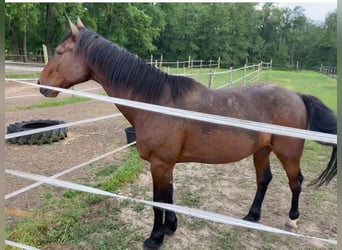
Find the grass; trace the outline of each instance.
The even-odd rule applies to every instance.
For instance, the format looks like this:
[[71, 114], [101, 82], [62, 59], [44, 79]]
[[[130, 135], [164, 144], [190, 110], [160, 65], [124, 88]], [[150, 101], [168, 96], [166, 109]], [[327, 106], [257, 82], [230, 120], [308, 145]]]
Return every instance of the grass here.
[[268, 82], [277, 84], [288, 89], [302, 93], [313, 95], [319, 98], [329, 107], [336, 112], [337, 110], [337, 80], [326, 75], [321, 74], [317, 72], [309, 71], [302, 71], [298, 72], [294, 71], [287, 71], [269, 70], [271, 71], [266, 71], [261, 74], [260, 82]]
[[[78, 191], [68, 190], [60, 198], [56, 198], [48, 192], [43, 194], [44, 206], [36, 211], [36, 216], [32, 219], [28, 218], [6, 228], [7, 239], [27, 244], [32, 246], [41, 247], [55, 242], [65, 245], [71, 245], [77, 248], [81, 248], [84, 244], [91, 249], [127, 249], [132, 241], [141, 241], [141, 236], [129, 233], [130, 232], [136, 230], [135, 226], [122, 224], [118, 218], [122, 208], [131, 205], [128, 203], [102, 197], [96, 195], [83, 193]], [[135, 147], [131, 147], [128, 152], [124, 162], [118, 165], [107, 165], [102, 169], [96, 172], [95, 176], [103, 179], [96, 186], [103, 189], [114, 191], [123, 186], [134, 181], [142, 169], [143, 163], [138, 155]], [[137, 211], [142, 210], [141, 205], [134, 205]], [[5, 249], [12, 249], [10, 246]]]
[[39, 78], [40, 74], [39, 71], [38, 73], [34, 73], [20, 74], [5, 74], [5, 78], [15, 79], [28, 78]]
[[72, 96], [74, 97], [62, 98], [51, 101], [47, 101], [39, 103], [29, 105], [25, 106], [17, 106], [9, 108], [6, 108], [5, 112], [6, 111], [13, 111], [26, 110], [30, 110], [42, 108], [47, 108], [61, 106], [69, 105], [78, 103], [90, 101], [91, 99], [89, 98], [77, 96]]
[[[230, 74], [227, 69], [221, 68], [222, 69], [215, 68], [211, 69], [207, 68], [197, 69], [185, 69], [185, 71], [182, 69], [170, 68], [168, 72], [174, 74], [186, 74], [190, 77], [201, 83], [205, 86], [209, 87], [209, 85], [210, 73], [214, 72], [215, 74], [212, 80], [211, 84], [211, 88], [217, 88], [228, 83], [228, 81], [230, 78]], [[242, 77], [244, 73], [243, 69], [238, 71], [234, 71], [232, 75], [232, 79], [230, 79], [234, 82], [232, 86], [235, 86], [243, 83]], [[258, 69], [256, 68], [254, 69], [247, 69], [246, 74], [248, 74]], [[246, 81], [250, 80], [251, 78], [255, 76], [255, 74], [253, 74], [253, 75], [246, 78]]]

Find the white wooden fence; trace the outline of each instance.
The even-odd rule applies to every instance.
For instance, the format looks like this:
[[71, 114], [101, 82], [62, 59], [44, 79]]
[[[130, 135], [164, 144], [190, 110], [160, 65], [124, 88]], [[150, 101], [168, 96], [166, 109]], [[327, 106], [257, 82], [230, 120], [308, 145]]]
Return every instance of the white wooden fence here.
[[330, 66], [326, 66], [322, 64], [321, 63], [320, 72], [320, 73], [328, 75], [332, 77], [337, 78], [337, 68], [335, 67]]

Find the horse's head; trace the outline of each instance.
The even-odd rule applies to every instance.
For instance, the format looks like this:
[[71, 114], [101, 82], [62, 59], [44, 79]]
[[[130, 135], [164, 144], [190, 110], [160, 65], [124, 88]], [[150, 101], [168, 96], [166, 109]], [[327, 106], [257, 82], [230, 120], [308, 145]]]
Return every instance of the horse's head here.
[[[55, 51], [55, 55], [53, 57], [44, 68], [39, 77], [38, 84], [56, 87], [65, 88], [69, 88], [74, 85], [85, 81], [89, 80], [90, 71], [88, 66], [84, 60], [76, 52], [76, 46], [78, 42], [80, 35], [80, 30], [84, 28], [84, 26], [79, 18], [77, 21], [77, 25], [75, 25], [69, 21], [69, 25], [70, 31], [69, 33], [58, 46]], [[40, 88], [40, 92], [47, 97], [56, 97], [59, 92], [52, 90], [44, 88]]]

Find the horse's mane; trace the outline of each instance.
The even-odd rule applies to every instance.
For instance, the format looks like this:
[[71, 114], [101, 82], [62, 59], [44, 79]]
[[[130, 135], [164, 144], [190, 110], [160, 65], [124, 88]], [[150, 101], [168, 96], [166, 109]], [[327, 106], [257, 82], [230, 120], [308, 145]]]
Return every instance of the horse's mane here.
[[146, 102], [157, 103], [159, 100], [165, 87], [169, 86], [173, 100], [174, 100], [180, 97], [192, 88], [195, 84], [193, 80], [189, 78], [180, 76], [170, 75], [161, 71], [155, 67], [148, 64], [141, 58], [132, 54], [126, 50], [112, 43], [89, 29], [84, 28], [80, 30], [80, 38], [78, 43], [76, 46], [76, 53], [77, 53], [85, 57], [89, 64], [93, 65], [100, 70], [110, 82], [118, 87], [126, 89], [132, 89], [134, 94], [141, 96], [144, 98]]

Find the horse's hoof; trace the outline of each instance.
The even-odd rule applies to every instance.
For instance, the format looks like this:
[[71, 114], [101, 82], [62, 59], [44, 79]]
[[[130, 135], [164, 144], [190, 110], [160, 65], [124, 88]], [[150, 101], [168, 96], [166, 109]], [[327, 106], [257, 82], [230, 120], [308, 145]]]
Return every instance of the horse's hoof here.
[[161, 234], [161, 233], [156, 234], [152, 233], [152, 235], [148, 239], [144, 241], [143, 249], [146, 250], [158, 250], [162, 244], [163, 242], [164, 237], [164, 233]]
[[177, 219], [175, 216], [175, 219], [171, 222], [165, 223], [164, 226], [163, 230], [165, 234], [169, 235], [173, 235], [177, 229]]
[[299, 218], [293, 220], [289, 219], [285, 224], [285, 226], [291, 229], [297, 230], [298, 228], [298, 224], [297, 224], [299, 220]]
[[144, 250], [158, 250], [160, 248], [161, 244], [161, 243], [159, 244], [149, 238], [150, 239], [145, 240], [143, 247]]
[[252, 222], [258, 222], [260, 218], [260, 216], [249, 214], [247, 215], [244, 217], [243, 216], [243, 220], [249, 221]]

